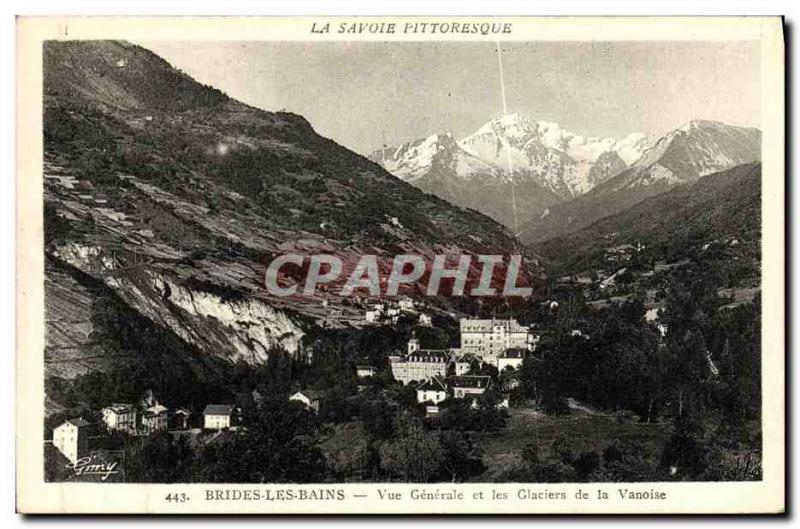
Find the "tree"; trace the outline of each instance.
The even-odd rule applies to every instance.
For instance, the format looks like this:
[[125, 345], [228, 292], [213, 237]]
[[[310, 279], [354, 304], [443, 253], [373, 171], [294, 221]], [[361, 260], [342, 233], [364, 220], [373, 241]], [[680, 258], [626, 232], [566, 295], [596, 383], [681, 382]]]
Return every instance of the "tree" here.
[[365, 430], [373, 439], [380, 440], [389, 439], [394, 433], [394, 417], [397, 407], [382, 397], [372, 400], [363, 400], [361, 406], [361, 417]]
[[151, 438], [147, 439], [139, 449], [135, 449], [126, 459], [126, 481], [133, 482], [168, 483], [184, 483], [191, 482], [191, 475], [194, 453], [186, 438], [182, 436], [175, 438], [165, 432], [160, 432]]
[[589, 451], [583, 453], [572, 461], [572, 465], [579, 479], [586, 480], [590, 474], [599, 468], [600, 464], [600, 457], [595, 451]]
[[689, 405], [698, 410], [702, 407], [699, 400], [703, 382], [708, 378], [708, 352], [702, 334], [698, 331], [687, 331], [681, 339], [672, 339], [668, 344], [669, 364], [667, 370], [667, 375], [674, 392], [677, 407], [676, 412], [679, 418], [683, 416]]
[[659, 467], [671, 476], [678, 478], [684, 477], [697, 478], [705, 472], [707, 465], [708, 448], [702, 439], [702, 428], [699, 422], [691, 418], [686, 414], [675, 419], [675, 431], [665, 445], [662, 451]]
[[477, 399], [477, 408], [473, 412], [475, 416], [474, 423], [474, 428], [482, 432], [490, 430], [496, 430], [505, 427], [507, 416], [507, 411], [498, 407], [501, 397], [499, 393], [494, 387], [490, 387]]
[[314, 444], [311, 436], [318, 428], [316, 416], [299, 403], [266, 397], [245, 429], [223, 434], [224, 440], [206, 446], [196, 463], [194, 481], [200, 482], [287, 483], [303, 483], [324, 481], [328, 471], [322, 451]]
[[420, 420], [407, 413], [401, 413], [396, 420], [397, 438], [383, 444], [380, 450], [381, 466], [389, 475], [397, 477], [405, 482], [427, 482], [432, 478], [436, 476], [444, 460], [444, 452], [439, 441], [426, 432]]
[[463, 481], [471, 476], [480, 475], [485, 468], [479, 451], [467, 434], [451, 431], [446, 431], [441, 434], [439, 441], [442, 448], [442, 459], [441, 470], [442, 478], [447, 479], [453, 482]]

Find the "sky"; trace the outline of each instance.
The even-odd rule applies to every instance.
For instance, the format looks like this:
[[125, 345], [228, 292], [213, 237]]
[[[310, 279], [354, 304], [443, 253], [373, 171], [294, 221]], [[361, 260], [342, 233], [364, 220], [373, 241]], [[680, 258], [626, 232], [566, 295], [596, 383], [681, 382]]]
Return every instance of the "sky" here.
[[[139, 42], [199, 81], [213, 86], [248, 104], [270, 111], [284, 110], [303, 115], [319, 133], [364, 155], [385, 145], [393, 145], [448, 131], [460, 140], [491, 119], [502, 116], [503, 108], [496, 42], [166, 42]], [[711, 119], [739, 125], [760, 127], [759, 51], [758, 42], [508, 42], [501, 44], [507, 109], [535, 119], [555, 122], [579, 135], [620, 138], [637, 131], [657, 137], [693, 119]]]

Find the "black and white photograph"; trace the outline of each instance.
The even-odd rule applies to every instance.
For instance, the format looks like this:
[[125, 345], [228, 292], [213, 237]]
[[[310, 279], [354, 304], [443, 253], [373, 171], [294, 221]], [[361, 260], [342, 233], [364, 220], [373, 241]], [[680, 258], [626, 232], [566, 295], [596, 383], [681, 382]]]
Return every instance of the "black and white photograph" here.
[[[261, 500], [333, 503], [344, 500], [391, 501], [392, 485], [413, 485], [401, 500], [469, 502], [459, 485], [480, 485], [490, 500], [510, 499], [529, 506], [581, 496], [656, 505], [676, 483], [763, 483], [771, 448], [765, 434], [766, 393], [783, 387], [782, 377], [766, 380], [762, 309], [784, 301], [765, 294], [764, 260], [783, 265], [783, 248], [764, 242], [767, 177], [782, 189], [783, 175], [763, 171], [767, 139], [783, 133], [765, 122], [764, 42], [754, 38], [555, 39], [516, 34], [515, 19], [323, 19], [304, 19], [305, 38], [263, 40], [139, 38], [77, 38], [69, 34], [41, 40], [41, 188], [43, 295], [42, 475], [45, 484], [89, 483], [115, 490], [123, 484], [166, 484], [166, 506], [189, 501], [184, 485], [204, 484], [203, 501], [235, 499], [224, 484], [281, 485], [245, 490]], [[777, 341], [772, 361], [783, 361], [782, 336]], [[355, 496], [342, 485], [370, 485]]]

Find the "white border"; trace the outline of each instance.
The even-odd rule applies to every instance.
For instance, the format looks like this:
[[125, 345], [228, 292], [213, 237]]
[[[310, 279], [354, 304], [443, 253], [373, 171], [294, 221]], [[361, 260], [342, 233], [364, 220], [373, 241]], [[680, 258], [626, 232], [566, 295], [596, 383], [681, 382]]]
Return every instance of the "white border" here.
[[[624, 2], [594, 2], [590, 0], [541, 6], [529, 5], [522, 8], [518, 3], [507, 0], [494, 0], [488, 8], [494, 13], [537, 14], [550, 14], [556, 12], [563, 14], [667, 14], [678, 12], [684, 14], [719, 14], [722, 9], [731, 14], [775, 14], [783, 12], [797, 13], [796, 3], [791, 2], [762, 1], [758, 3], [737, 1], [719, 3], [695, 1], [677, 1], [660, 3]], [[272, 14], [362, 13], [434, 14], [438, 12], [445, 13], [475, 14], [487, 12], [487, 3], [469, 0], [432, 7], [431, 3], [409, 0], [393, 6], [379, 5], [373, 2], [340, 2], [334, 7], [328, 2], [320, 1], [280, 6], [268, 6]], [[122, 14], [182, 14], [187, 6], [180, 4], [169, 4], [144, 0], [139, 2], [127, 1], [101, 4], [83, 1], [65, 3], [52, 1], [33, 4], [29, 2], [15, 2], [4, 6], [12, 12], [34, 14], [72, 13], [79, 14], [95, 13]], [[14, 56], [13, 21], [7, 17], [3, 21], [2, 55], [3, 65], [1, 109], [5, 118], [2, 133], [3, 162], [9, 174], [13, 174], [13, 131], [14, 85], [11, 81], [14, 76], [13, 60]], [[209, 2], [194, 2], [191, 7], [192, 14], [225, 14], [265, 12], [265, 4], [230, 0], [222, 4]], [[13, 242], [13, 179], [3, 179], [2, 208], [5, 241]], [[12, 441], [8, 435], [9, 448], [4, 455], [5, 479], [3, 485], [4, 498], [13, 503], [13, 461], [9, 456]], [[13, 337], [13, 287], [6, 286], [3, 309], [7, 337]], [[14, 269], [12, 251], [7, 251], [2, 263], [5, 278], [12, 278]], [[7, 404], [13, 401], [12, 369], [6, 371], [7, 379], [3, 386]], [[14, 285], [8, 279], [5, 285]]]

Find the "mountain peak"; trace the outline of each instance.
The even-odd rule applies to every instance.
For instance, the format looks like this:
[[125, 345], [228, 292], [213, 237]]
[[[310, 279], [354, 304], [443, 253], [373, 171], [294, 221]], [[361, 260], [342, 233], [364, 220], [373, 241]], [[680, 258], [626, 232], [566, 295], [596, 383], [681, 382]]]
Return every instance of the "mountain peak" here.
[[448, 145], [454, 143], [455, 141], [452, 135], [449, 131], [445, 131], [441, 132], [438, 132], [431, 135], [422, 140], [422, 143], [427, 144], [441, 144]]
[[621, 211], [648, 197], [664, 192], [678, 184], [694, 182], [707, 175], [727, 170], [739, 165], [759, 161], [761, 154], [761, 133], [757, 128], [741, 127], [710, 120], [694, 120], [667, 133], [644, 152], [640, 158], [625, 170], [595, 187], [587, 194], [552, 207], [548, 216], [539, 222], [529, 223], [525, 228], [525, 242], [534, 242], [576, 231], [591, 224], [599, 219]]
[[700, 128], [724, 128], [733, 126], [722, 122], [713, 120], [699, 119], [694, 119], [685, 124], [677, 129], [681, 131], [689, 131]]
[[475, 208], [510, 226], [510, 184], [517, 189], [516, 200], [535, 215], [554, 202], [583, 194], [622, 171], [639, 156], [649, 144], [648, 138], [642, 133], [630, 134], [623, 139], [586, 137], [564, 130], [559, 123], [533, 119], [518, 112], [512, 112], [490, 119], [473, 133], [457, 142], [449, 133], [438, 133], [416, 141], [374, 152], [368, 156], [396, 176], [421, 188], [465, 207]]
[[490, 120], [482, 125], [472, 136], [479, 136], [488, 135], [500, 138], [506, 138], [535, 132], [537, 127], [535, 121], [517, 112], [505, 114]]

